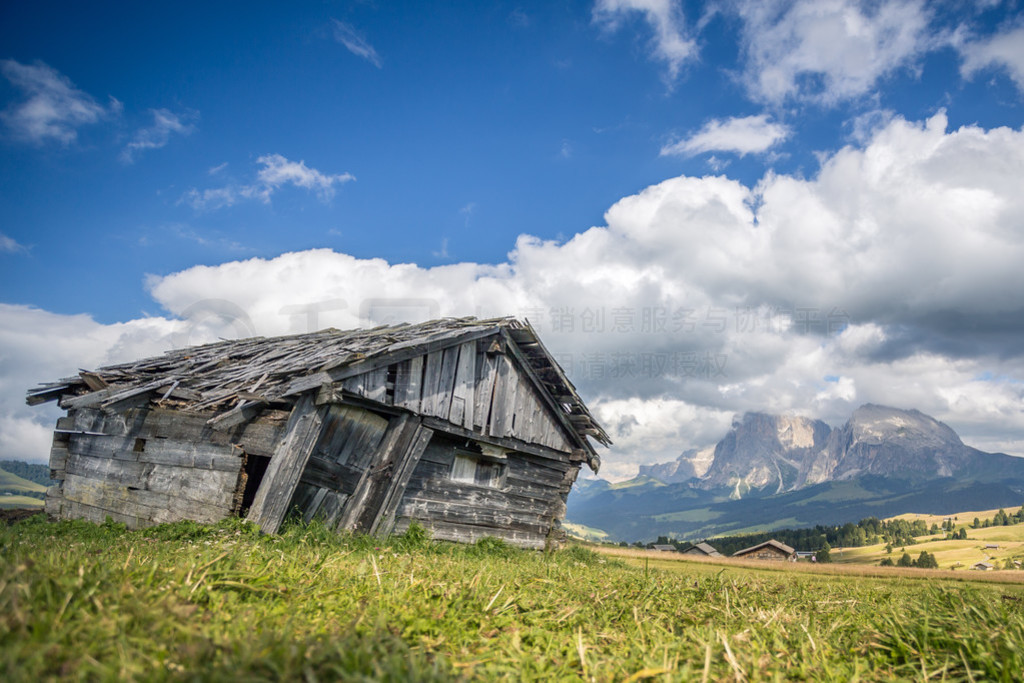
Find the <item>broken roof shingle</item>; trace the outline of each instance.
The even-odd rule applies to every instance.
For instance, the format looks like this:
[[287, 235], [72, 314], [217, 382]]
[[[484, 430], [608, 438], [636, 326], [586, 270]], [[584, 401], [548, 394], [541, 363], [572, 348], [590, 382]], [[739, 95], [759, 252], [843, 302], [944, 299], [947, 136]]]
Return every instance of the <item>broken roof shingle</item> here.
[[174, 401], [182, 409], [220, 414], [252, 403], [265, 403], [285, 399], [330, 381], [373, 369], [374, 360], [393, 362], [424, 353], [433, 348], [448, 346], [499, 332], [514, 343], [544, 389], [563, 412], [584, 445], [588, 436], [607, 446], [612, 441], [590, 413], [573, 386], [528, 323], [509, 317], [479, 320], [469, 317], [440, 319], [427, 322], [342, 331], [331, 328], [312, 333], [273, 337], [252, 337], [172, 350], [160, 356], [101, 368], [40, 386], [28, 392], [27, 402], [32, 405], [68, 396], [79, 396], [101, 391], [104, 406], [150, 391], [161, 393], [161, 399]]

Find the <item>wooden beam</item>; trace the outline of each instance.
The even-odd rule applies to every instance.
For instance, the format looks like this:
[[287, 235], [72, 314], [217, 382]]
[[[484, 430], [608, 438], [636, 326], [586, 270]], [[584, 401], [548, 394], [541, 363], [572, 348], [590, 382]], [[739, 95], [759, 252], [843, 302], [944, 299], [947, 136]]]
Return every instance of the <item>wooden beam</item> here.
[[291, 414], [283, 436], [275, 450], [248, 514], [248, 519], [258, 524], [264, 532], [272, 534], [277, 532], [287, 512], [296, 488], [319, 436], [324, 416], [328, 407], [316, 407], [312, 393], [307, 393], [300, 398]]
[[390, 534], [394, 527], [398, 508], [413, 473], [434, 432], [430, 429], [418, 423], [413, 431], [409, 444], [404, 453], [396, 453], [397, 462], [392, 473], [391, 481], [382, 499], [380, 507], [368, 529], [369, 533], [382, 537]]
[[[387, 430], [372, 458], [367, 462], [361, 478], [348, 501], [338, 523], [338, 529], [349, 530], [365, 530], [363, 517], [370, 516], [370, 524], [375, 519], [379, 501], [373, 502], [379, 495], [380, 481], [389, 477], [395, 465], [391, 460], [405, 432], [410, 424], [415, 426], [418, 421], [412, 414], [404, 413], [391, 419]], [[376, 505], [371, 514], [367, 512], [368, 505]]]
[[453, 424], [447, 420], [431, 417], [423, 417], [423, 423], [436, 431], [441, 431], [454, 436], [489, 444], [551, 460], [555, 460], [563, 462], [567, 461], [569, 453], [538, 444], [531, 444], [512, 437], [504, 437], [493, 435], [481, 434]]

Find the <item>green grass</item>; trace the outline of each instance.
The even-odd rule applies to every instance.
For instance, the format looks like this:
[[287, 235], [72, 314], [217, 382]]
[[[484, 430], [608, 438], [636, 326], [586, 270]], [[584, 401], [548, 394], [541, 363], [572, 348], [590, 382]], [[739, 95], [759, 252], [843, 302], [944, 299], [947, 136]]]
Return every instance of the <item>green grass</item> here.
[[700, 508], [654, 515], [651, 518], [659, 522], [670, 522], [674, 521], [691, 522], [704, 522], [711, 521], [716, 518], [720, 517], [723, 513], [713, 511], [708, 508]]
[[0, 530], [0, 678], [6, 681], [57, 679], [112, 680], [434, 680], [471, 679], [636, 681], [641, 680], [880, 680], [930, 678], [1016, 681], [1024, 667], [1024, 593], [1020, 586], [810, 575], [678, 562], [676, 569], [629, 565], [576, 546], [552, 555], [514, 550], [494, 539], [469, 547], [431, 542], [420, 532], [386, 541], [331, 534], [319, 525], [287, 527], [280, 536], [261, 536], [251, 527], [234, 519], [211, 527], [184, 522], [131, 533], [117, 524], [47, 523], [40, 516]]
[[602, 530], [584, 525], [567, 522], [563, 522], [563, 526], [570, 536], [577, 539], [595, 542], [606, 542], [608, 539], [608, 534]]
[[20, 495], [0, 495], [0, 509], [42, 508], [45, 504], [43, 499]]
[[0, 468], [0, 491], [21, 492], [45, 493], [47, 487], [32, 481], [23, 478]]

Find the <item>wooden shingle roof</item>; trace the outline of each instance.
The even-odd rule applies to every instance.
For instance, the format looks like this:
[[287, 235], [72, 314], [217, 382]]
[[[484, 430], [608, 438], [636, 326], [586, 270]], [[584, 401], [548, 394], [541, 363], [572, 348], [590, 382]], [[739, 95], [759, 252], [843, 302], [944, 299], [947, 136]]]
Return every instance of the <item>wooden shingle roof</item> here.
[[322, 385], [448, 346], [499, 333], [508, 343], [509, 350], [527, 367], [589, 452], [594, 453], [586, 437], [607, 446], [612, 443], [529, 323], [509, 317], [479, 320], [469, 317], [343, 331], [331, 328], [312, 333], [273, 337], [254, 337], [171, 350], [161, 356], [108, 366], [42, 385], [28, 392], [27, 401], [31, 406], [60, 398], [63, 407], [74, 407], [76, 400], [89, 396], [88, 404], [112, 408], [143, 395], [153, 395], [177, 408], [210, 414], [212, 419], [237, 412], [249, 405], [263, 405], [279, 401], [291, 401], [299, 394]]
[[748, 554], [759, 550], [766, 547], [771, 547], [785, 553], [787, 556], [795, 553], [795, 549], [787, 545], [774, 539], [769, 540], [764, 542], [738, 551], [733, 553], [733, 557], [736, 557]]

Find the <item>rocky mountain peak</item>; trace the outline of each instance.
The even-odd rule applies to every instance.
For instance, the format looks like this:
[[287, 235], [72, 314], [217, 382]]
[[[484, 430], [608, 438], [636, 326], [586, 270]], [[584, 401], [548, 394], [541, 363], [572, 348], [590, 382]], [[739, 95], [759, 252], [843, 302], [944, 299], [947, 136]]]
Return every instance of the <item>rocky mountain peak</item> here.
[[846, 480], [865, 475], [876, 475], [906, 479], [928, 479], [980, 472], [994, 467], [994, 459], [965, 445], [950, 427], [919, 411], [867, 404], [857, 408], [844, 426], [834, 429], [822, 421], [799, 416], [750, 412], [736, 418], [729, 433], [712, 450], [686, 451], [676, 462], [642, 467], [641, 473], [670, 483], [690, 480], [693, 487], [705, 489], [731, 488], [733, 498], [739, 498], [754, 490], [773, 493], [781, 493], [828, 481]]

